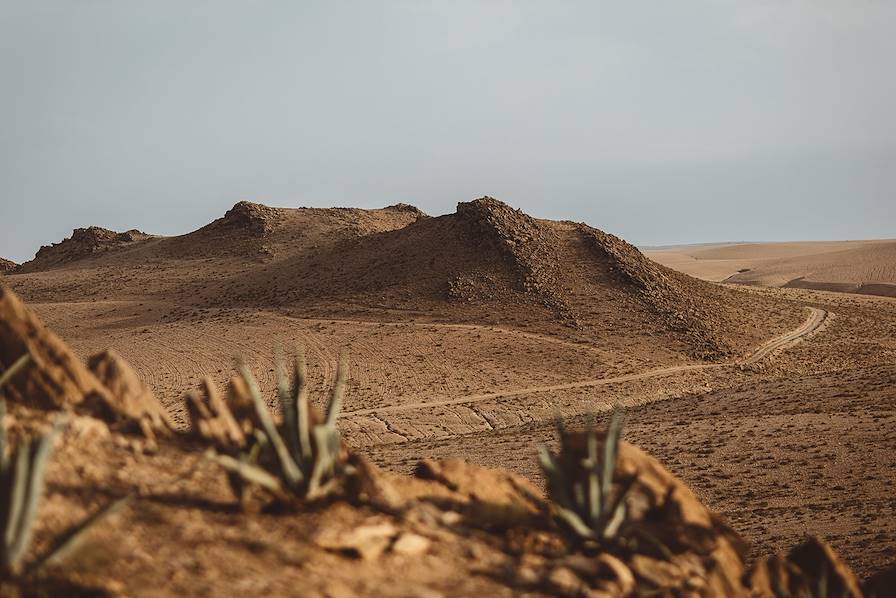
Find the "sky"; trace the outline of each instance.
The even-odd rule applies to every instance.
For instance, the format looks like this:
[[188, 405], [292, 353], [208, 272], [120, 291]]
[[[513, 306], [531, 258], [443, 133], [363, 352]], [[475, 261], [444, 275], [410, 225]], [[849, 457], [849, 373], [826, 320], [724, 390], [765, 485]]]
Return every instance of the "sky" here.
[[243, 199], [284, 207], [333, 206], [378, 207], [406, 201], [433, 215], [453, 212], [456, 203], [489, 194], [539, 217], [582, 221], [642, 245], [749, 240], [894, 238], [896, 227], [896, 2], [877, 0], [636, 0], [573, 2], [291, 2], [260, 1], [0, 0], [0, 256], [24, 262], [41, 246], [70, 236], [72, 228], [93, 225], [170, 235], [187, 233], [209, 222]]

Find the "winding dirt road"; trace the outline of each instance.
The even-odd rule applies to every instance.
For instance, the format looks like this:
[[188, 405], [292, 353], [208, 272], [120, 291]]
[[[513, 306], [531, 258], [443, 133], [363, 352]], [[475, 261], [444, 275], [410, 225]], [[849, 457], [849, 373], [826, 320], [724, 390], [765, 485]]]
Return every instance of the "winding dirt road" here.
[[756, 364], [778, 352], [799, 342], [822, 328], [830, 316], [830, 312], [809, 306], [810, 314], [806, 321], [798, 328], [770, 340], [745, 357], [727, 363], [693, 364], [665, 367], [626, 375], [543, 386], [534, 386], [499, 392], [467, 395], [459, 397], [350, 411], [344, 413], [345, 416], [377, 415], [446, 406], [471, 404], [495, 399], [525, 395], [538, 392], [553, 391], [590, 387], [595, 387], [624, 382], [662, 377], [677, 373]]

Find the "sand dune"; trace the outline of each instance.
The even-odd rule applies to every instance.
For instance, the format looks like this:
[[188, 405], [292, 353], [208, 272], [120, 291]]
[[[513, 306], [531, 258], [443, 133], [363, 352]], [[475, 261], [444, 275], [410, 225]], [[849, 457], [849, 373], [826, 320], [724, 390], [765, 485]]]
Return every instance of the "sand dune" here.
[[749, 243], [668, 247], [644, 251], [648, 257], [673, 269], [705, 280], [774, 287], [789, 287], [896, 296], [896, 240], [863, 240], [855, 241], [772, 243]]

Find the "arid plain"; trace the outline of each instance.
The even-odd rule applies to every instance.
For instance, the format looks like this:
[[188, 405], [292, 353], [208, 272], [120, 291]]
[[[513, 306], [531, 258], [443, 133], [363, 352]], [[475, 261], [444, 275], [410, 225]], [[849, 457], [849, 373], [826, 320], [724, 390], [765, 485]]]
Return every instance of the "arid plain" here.
[[408, 474], [422, 457], [459, 457], [485, 466], [507, 468], [543, 484], [534, 449], [540, 443], [554, 444], [554, 420], [559, 416], [574, 427], [593, 414], [602, 423], [617, 402], [627, 407], [624, 438], [656, 457], [752, 544], [752, 557], [787, 550], [809, 533], [825, 539], [862, 578], [896, 562], [896, 313], [896, 242], [730, 245], [639, 251], [622, 240], [581, 223], [536, 220], [489, 197], [459, 204], [456, 213], [433, 218], [403, 203], [379, 210], [274, 208], [242, 202], [203, 229], [175, 238], [83, 228], [0, 278], [83, 358], [111, 347], [135, 368], [181, 429], [188, 424], [182, 396], [208, 374], [223, 388], [240, 357], [257, 373], [262, 391], [274, 406], [274, 353], [302, 345], [308, 360], [313, 402], [322, 405], [341, 353], [348, 355], [348, 386], [340, 426], [347, 444], [386, 470]]

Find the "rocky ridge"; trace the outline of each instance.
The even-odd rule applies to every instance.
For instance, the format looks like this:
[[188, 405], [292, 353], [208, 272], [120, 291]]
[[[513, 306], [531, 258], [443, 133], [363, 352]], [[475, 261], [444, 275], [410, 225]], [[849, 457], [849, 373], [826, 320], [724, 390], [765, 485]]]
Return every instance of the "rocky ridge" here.
[[154, 237], [135, 229], [124, 232], [118, 232], [95, 226], [85, 228], [76, 228], [70, 237], [60, 242], [41, 247], [37, 252], [34, 259], [24, 263], [17, 268], [17, 272], [30, 272], [50, 269], [63, 266], [76, 261], [133, 245]]
[[[515, 277], [515, 285], [518, 290], [537, 297], [542, 304], [555, 312], [557, 316], [567, 324], [575, 325], [576, 319], [574, 312], [564, 299], [558, 285], [557, 272], [561, 264], [557, 254], [558, 238], [552, 230], [526, 214], [494, 198], [486, 196], [473, 201], [458, 203], [456, 213], [458, 218], [468, 223], [478, 235], [504, 256], [505, 261]], [[457, 288], [464, 283], [455, 281], [449, 288]]]
[[10, 272], [17, 268], [18, 265], [14, 261], [3, 258], [0, 258], [0, 275]]
[[613, 271], [625, 284], [626, 288], [632, 288], [640, 299], [661, 316], [671, 330], [684, 334], [696, 348], [699, 356], [705, 358], [714, 358], [730, 355], [732, 351], [721, 339], [717, 331], [725, 325], [720, 319], [721, 309], [714, 309], [724, 291], [717, 287], [671, 270], [648, 259], [636, 248], [622, 239], [581, 223], [578, 228], [594, 250], [609, 259]]

